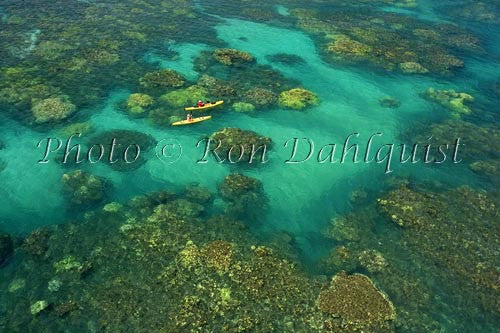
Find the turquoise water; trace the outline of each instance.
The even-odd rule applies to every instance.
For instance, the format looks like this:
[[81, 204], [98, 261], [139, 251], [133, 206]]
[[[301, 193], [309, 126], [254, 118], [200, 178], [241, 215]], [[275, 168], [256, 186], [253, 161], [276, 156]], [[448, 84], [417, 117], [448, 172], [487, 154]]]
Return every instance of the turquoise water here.
[[[195, 129], [156, 129], [146, 121], [131, 120], [122, 112], [116, 110], [116, 103], [127, 96], [130, 92], [113, 92], [105, 103], [96, 110], [87, 110], [96, 132], [115, 129], [133, 129], [153, 135], [158, 141], [164, 138], [175, 137], [184, 147], [184, 158], [173, 165], [166, 165], [154, 158], [149, 158], [147, 164], [133, 176], [116, 173], [111, 175], [119, 196], [126, 197], [129, 188], [141, 187], [142, 192], [149, 192], [157, 183], [174, 179], [179, 186], [191, 183], [199, 183], [214, 189], [228, 172], [226, 166], [214, 164], [203, 166], [194, 164], [197, 158], [202, 156], [202, 150], [195, 147], [196, 141], [192, 137], [206, 135], [220, 128], [237, 125], [243, 129], [256, 130], [272, 138], [277, 147], [271, 166], [249, 172], [264, 182], [272, 207], [267, 227], [287, 230], [299, 237], [315, 230], [337, 211], [342, 211], [347, 207], [352, 189], [367, 187], [366, 181], [374, 176], [384, 177], [384, 165], [319, 164], [314, 161], [297, 165], [284, 164], [291, 155], [291, 148], [285, 149], [283, 144], [290, 138], [311, 138], [317, 145], [316, 152], [322, 145], [337, 143], [340, 147], [350, 133], [360, 133], [359, 144], [365, 146], [370, 135], [379, 132], [383, 134], [383, 142], [398, 142], [397, 135], [411, 122], [434, 117], [428, 103], [417, 95], [430, 86], [444, 86], [434, 79], [418, 78], [403, 81], [396, 75], [390, 77], [332, 67], [321, 60], [310, 37], [299, 31], [279, 28], [247, 21], [228, 19], [216, 27], [218, 37], [231, 47], [251, 52], [259, 63], [271, 65], [288, 77], [299, 80], [305, 88], [315, 91], [322, 101], [321, 105], [305, 112], [271, 110], [258, 117], [225, 114], [211, 124], [204, 124]], [[21, 212], [29, 210], [22, 207], [48, 192], [50, 200], [39, 203], [42, 207], [48, 203], [47, 209], [36, 208], [27, 212], [28, 216], [38, 213], [50, 220], [58, 217], [52, 214], [61, 206], [60, 193], [55, 192], [51, 184], [57, 183], [64, 170], [54, 163], [41, 167], [33, 162], [44, 154], [42, 149], [35, 150], [35, 143], [45, 137], [35, 132], [15, 131], [12, 136], [6, 135], [8, 149], [3, 153], [12, 165], [1, 175], [6, 178], [3, 189], [13, 201], [6, 209], [11, 212], [13, 207], [18, 207]], [[175, 60], [165, 60], [148, 52], [144, 59], [158, 64], [161, 68], [173, 68], [191, 79], [197, 78], [193, 68], [193, 57], [208, 46], [197, 44], [172, 44], [171, 49], [179, 53]], [[270, 63], [266, 57], [278, 53], [294, 54], [303, 57], [306, 64], [295, 67]], [[378, 105], [378, 100], [389, 95], [403, 101], [412, 100], [411, 104], [406, 102], [396, 111], [383, 108]], [[31, 170], [30, 177], [23, 177], [22, 185], [17, 178], [10, 187], [8, 182], [15, 179], [11, 173], [22, 165], [23, 170]], [[29, 156], [19, 156], [17, 162], [10, 157], [19, 153], [17, 142], [30, 147]], [[107, 167], [98, 164], [93, 172], [103, 175], [107, 175]], [[311, 220], [307, 211], [318, 211], [322, 213]], [[284, 45], [275, 43], [280, 37], [289, 42]], [[300, 150], [306, 156], [309, 147], [305, 145]]]
[[[333, 241], [324, 239], [323, 235], [331, 220], [363, 208], [352, 198], [362, 192], [369, 201], [392, 187], [396, 178], [434, 185], [441, 189], [467, 185], [477, 189], [491, 189], [491, 184], [464, 164], [426, 165], [422, 162], [415, 165], [399, 165], [396, 152], [392, 165], [393, 172], [387, 176], [384, 163], [316, 163], [315, 158], [322, 145], [337, 144], [336, 159], [340, 158], [343, 143], [351, 133], [360, 133], [352, 142], [360, 144], [360, 160], [370, 135], [382, 132], [382, 137], [375, 139], [374, 145], [407, 143], [408, 134], [452, 118], [449, 110], [421, 96], [429, 88], [467, 92], [476, 97], [476, 103], [498, 106], [498, 96], [481, 91], [483, 84], [498, 80], [500, 72], [497, 62], [500, 53], [493, 32], [498, 32], [498, 26], [485, 25], [484, 31], [473, 30], [485, 39], [491, 38], [486, 54], [463, 54], [466, 66], [455, 77], [435, 75], [409, 75], [396, 71], [388, 72], [368, 66], [327, 61], [321, 49], [322, 39], [295, 26], [285, 27], [289, 22], [278, 25], [253, 21], [248, 18], [230, 16], [232, 6], [227, 4], [227, 13], [211, 13], [209, 5], [201, 15], [209, 15], [218, 21], [211, 29], [217, 44], [209, 37], [203, 42], [203, 30], [193, 39], [197, 42], [168, 34], [154, 46], [145, 47], [133, 57], [137, 63], [160, 69], [172, 69], [194, 82], [203, 74], [197, 71], [196, 60], [203, 52], [211, 52], [222, 45], [250, 53], [258, 64], [268, 66], [318, 96], [320, 103], [301, 111], [286, 109], [275, 105], [265, 110], [247, 114], [233, 112], [230, 106], [211, 112], [213, 119], [195, 126], [159, 127], [146, 117], [132, 117], [119, 106], [134, 91], [118, 83], [106, 90], [106, 95], [93, 104], [79, 107], [77, 115], [53, 126], [37, 126], [16, 120], [7, 109], [0, 114], [0, 139], [6, 148], [0, 149], [0, 161], [4, 161], [4, 169], [0, 173], [0, 229], [16, 235], [25, 235], [41, 226], [60, 224], [86, 215], [66, 201], [61, 177], [73, 168], [60, 165], [54, 160], [47, 164], [36, 163], [43, 155], [43, 149], [35, 148], [38, 141], [51, 137], [66, 139], [62, 129], [71, 122], [85, 121], [92, 126], [92, 132], [75, 141], [84, 145], [88, 136], [112, 130], [132, 130], [150, 135], [158, 142], [169, 140], [182, 145], [182, 156], [174, 163], [166, 163], [157, 157], [154, 149], [144, 152], [146, 161], [140, 168], [127, 172], [115, 171], [103, 163], [82, 166], [83, 170], [107, 179], [112, 184], [107, 201], [125, 202], [136, 196], [166, 189], [180, 191], [188, 185], [199, 184], [215, 192], [228, 174], [239, 170], [261, 182], [270, 206], [259, 225], [250, 225], [251, 232], [259, 239], [285, 231], [293, 240], [294, 251], [298, 252], [302, 264], [321, 272], [317, 265], [331, 250]], [[205, 164], [197, 163], [204, 151], [196, 146], [197, 140], [225, 127], [235, 127], [256, 132], [273, 140], [268, 164], [243, 169], [213, 161]], [[451, 18], [437, 13], [431, 1], [419, 1], [419, 7], [406, 9], [392, 6], [382, 6], [376, 9], [398, 15], [407, 15], [431, 24], [451, 22]], [[315, 155], [307, 162], [296, 164], [284, 163], [291, 155], [291, 146], [283, 147], [286, 141], [295, 138], [308, 138], [315, 142]], [[455, 332], [461, 323], [460, 318], [447, 319], [457, 308], [447, 306], [450, 300], [434, 301], [440, 313], [433, 313], [443, 332]], [[377, 247], [391, 249], [401, 236], [377, 217], [371, 227], [381, 234], [387, 231], [386, 244], [379, 243]], [[292, 9], [298, 5], [279, 2], [270, 8], [287, 21], [292, 15]], [[299, 56], [304, 62], [290, 64], [273, 61], [271, 56], [280, 54]], [[435, 290], [438, 298], [446, 297], [439, 284], [429, 276], [425, 284]], [[389, 96], [402, 103], [398, 108], [382, 107], [380, 100]], [[25, 53], [35, 52], [36, 35], [31, 34]], [[494, 122], [488, 125], [498, 128], [498, 110], [488, 110]], [[219, 197], [214, 203], [214, 211], [223, 211], [224, 203]], [[474, 110], [469, 118], [482, 119], [481, 111]], [[488, 325], [494, 318], [478, 329], [485, 332], [493, 332]], [[297, 158], [305, 156], [306, 146], [301, 146]], [[480, 315], [474, 313], [471, 320], [474, 328]], [[8, 17], [0, 8], [0, 16], [4, 22]], [[423, 273], [433, 269], [425, 267]]]

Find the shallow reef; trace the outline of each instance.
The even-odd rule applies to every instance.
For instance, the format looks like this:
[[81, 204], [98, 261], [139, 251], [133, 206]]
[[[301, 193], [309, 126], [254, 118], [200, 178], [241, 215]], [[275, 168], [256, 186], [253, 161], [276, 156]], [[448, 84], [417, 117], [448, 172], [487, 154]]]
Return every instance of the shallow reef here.
[[[183, 34], [185, 41], [196, 39], [191, 21], [201, 14], [195, 9], [194, 1], [184, 1], [178, 0], [167, 3], [155, 0], [145, 0], [106, 4], [89, 1], [76, 1], [72, 2], [56, 1], [39, 6], [36, 2], [24, 3], [21, 7], [14, 2], [5, 3], [2, 8], [10, 17], [2, 23], [0, 45], [2, 64], [0, 71], [0, 104], [3, 112], [26, 123], [51, 121], [64, 119], [76, 109], [77, 113], [83, 107], [96, 106], [118, 82], [121, 87], [137, 91], [141, 89], [147, 90], [163, 86], [172, 87], [181, 87], [185, 79], [174, 71], [156, 69], [146, 63], [137, 61], [147, 47], [157, 47], [159, 42]], [[205, 18], [196, 25], [203, 33], [205, 40], [215, 40], [215, 33], [210, 27], [211, 18]], [[49, 104], [59, 106], [50, 115], [46, 110]], [[70, 101], [75, 106], [70, 106], [66, 101]]]
[[268, 208], [268, 201], [260, 181], [254, 178], [246, 176], [242, 174], [237, 173], [235, 174], [231, 174], [226, 177], [219, 187], [219, 194], [228, 204], [226, 210], [226, 214], [235, 218], [238, 218], [253, 222], [258, 222], [265, 214]]
[[497, 222], [500, 215], [497, 195], [471, 189], [467, 187], [462, 187], [441, 193], [413, 190], [404, 186], [391, 192], [378, 200], [379, 208], [396, 224], [405, 228], [404, 237], [407, 244], [445, 269], [453, 273], [462, 292], [482, 303], [485, 310], [499, 314], [498, 278], [500, 274], [496, 263], [499, 232]]
[[267, 55], [267, 59], [272, 62], [281, 64], [289, 66], [295, 66], [305, 64], [305, 60], [301, 57], [297, 55], [293, 54], [280, 53], [276, 54], [275, 54], [268, 56]]
[[359, 274], [347, 275], [344, 271], [334, 276], [329, 287], [321, 292], [317, 300], [317, 304], [321, 311], [331, 314], [335, 319], [329, 320], [326, 325], [331, 325], [332, 330], [341, 329], [346, 332], [354, 332], [368, 330], [371, 332], [388, 332], [392, 331], [390, 323], [396, 318], [395, 308], [386, 295], [380, 292], [373, 283], [367, 276]]
[[326, 61], [349, 64], [366, 64], [389, 71], [397, 71], [407, 74], [413, 74], [452, 75], [465, 65], [461, 54], [480, 53], [484, 52], [479, 38], [457, 26], [445, 23], [433, 24], [408, 16], [382, 11], [367, 7], [357, 11], [342, 6], [328, 10], [320, 10], [297, 8], [291, 10], [292, 16], [296, 18], [298, 27], [312, 34], [317, 36], [317, 41]]
[[251, 55], [245, 52], [233, 49], [217, 49], [214, 51], [202, 51], [198, 57], [194, 60], [194, 66], [197, 72], [202, 73], [196, 85], [200, 86], [207, 90], [210, 98], [215, 99], [223, 99], [230, 103], [245, 103], [252, 104], [256, 110], [261, 110], [270, 108], [278, 105], [278, 95], [284, 91], [289, 90], [298, 86], [298, 82], [288, 78], [270, 66], [257, 63]]
[[462, 115], [467, 115], [472, 112], [471, 108], [466, 104], [474, 102], [474, 97], [469, 94], [462, 92], [457, 92], [454, 90], [437, 90], [433, 88], [429, 88], [425, 91], [424, 96], [425, 98], [441, 105], [451, 111], [454, 117], [459, 117]]
[[[324, 278], [310, 276], [284, 252], [288, 238], [279, 238], [266, 245], [249, 232], [246, 225], [226, 215], [210, 214], [213, 195], [200, 187], [189, 187], [181, 193], [162, 191], [134, 198], [123, 204], [112, 202], [94, 211], [88, 211], [80, 221], [50, 227], [34, 232], [25, 239], [23, 247], [16, 247], [13, 260], [24, 263], [15, 271], [2, 271], [2, 284], [15, 299], [10, 297], [5, 305], [11, 315], [0, 320], [0, 327], [13, 333], [42, 327], [55, 331], [85, 327], [108, 332], [130, 329], [140, 332], [227, 331], [235, 332], [254, 331], [269, 331], [352, 332], [353, 327], [382, 327], [386, 321], [392, 320], [394, 311], [390, 302], [367, 277], [360, 275], [349, 276], [339, 272], [330, 286]], [[228, 176], [221, 186], [221, 195], [230, 200], [259, 190], [261, 186], [256, 180], [237, 174]], [[341, 326], [330, 296], [337, 300], [340, 294], [354, 305], [353, 312], [340, 312], [342, 319], [353, 320], [352, 324]], [[358, 316], [369, 319], [357, 320]]]
[[252, 55], [246, 52], [234, 49], [216, 49], [213, 53], [214, 59], [221, 64], [227, 66], [236, 66], [241, 64], [250, 63], [254, 61], [254, 59]]
[[211, 147], [215, 155], [213, 157], [220, 161], [224, 161], [235, 164], [240, 163], [240, 164], [255, 165], [266, 160], [267, 160], [266, 155], [272, 147], [272, 140], [255, 132], [238, 128], [224, 128], [212, 133], [209, 137], [213, 146]]
[[462, 146], [459, 159], [468, 165], [470, 169], [482, 176], [487, 177], [492, 185], [498, 184], [500, 179], [497, 171], [499, 167], [499, 152], [500, 146], [498, 143], [500, 139], [500, 131], [497, 127], [490, 124], [475, 124], [471, 122], [458, 119], [453, 119], [438, 123], [432, 124], [429, 128], [420, 131], [420, 134], [414, 136], [416, 142], [425, 143], [431, 136], [434, 143], [442, 144], [451, 138], [455, 140], [460, 137]]
[[317, 96], [313, 93], [305, 89], [299, 88], [295, 88], [290, 90], [282, 92], [279, 97], [279, 105], [284, 108], [299, 110], [303, 109], [309, 106], [314, 106], [319, 104], [319, 100]]
[[81, 170], [77, 170], [65, 174], [62, 176], [63, 188], [68, 195], [71, 203], [77, 205], [88, 205], [98, 203], [104, 199], [107, 183], [105, 179], [89, 174]]
[[[397, 331], [421, 331], [438, 332], [440, 326], [434, 317], [435, 312], [452, 313], [460, 310], [462, 302], [482, 304], [476, 309], [469, 309], [468, 318], [481, 318], [493, 325], [498, 315], [498, 278], [500, 273], [496, 264], [499, 231], [494, 221], [498, 220], [498, 194], [490, 193], [465, 187], [443, 190], [429, 190], [417, 184], [403, 182], [398, 187], [378, 195], [377, 204], [366, 204], [367, 199], [356, 199], [354, 202], [366, 202], [351, 213], [333, 218], [330, 227], [325, 231], [325, 235], [335, 240], [335, 245], [322, 262], [322, 266], [328, 273], [346, 269], [348, 274], [363, 273], [370, 277], [385, 292], [396, 307], [395, 327]], [[454, 318], [451, 327], [463, 327], [468, 319]], [[454, 301], [447, 300], [446, 305], [434, 299], [440, 295], [445, 295]], [[417, 276], [433, 276], [433, 280], [421, 279]], [[420, 274], [413, 274], [416, 267], [421, 270]]]
[[[500, 318], [500, 272], [498, 263], [500, 243], [500, 131], [496, 123], [500, 83], [490, 72], [496, 60], [495, 39], [488, 36], [499, 29], [498, 1], [465, 0], [442, 3], [413, 0], [300, 0], [274, 1], [234, 0], [221, 5], [220, 0], [24, 1], [4, 0], [0, 8], [0, 115], [8, 130], [0, 139], [0, 170], [2, 177], [9, 174], [14, 143], [24, 144], [39, 135], [69, 136], [80, 132], [82, 143], [71, 150], [68, 163], [57, 167], [55, 190], [60, 190], [65, 222], [50, 218], [37, 224], [46, 226], [33, 230], [0, 231], [0, 332], [235, 332], [438, 333], [456, 331], [496, 332]], [[443, 165], [443, 169], [408, 171], [408, 178], [348, 179], [341, 173], [324, 193], [300, 204], [296, 234], [278, 229], [295, 226], [274, 202], [287, 181], [305, 182], [302, 174], [273, 177], [275, 164], [260, 163], [279, 149], [270, 137], [310, 130], [319, 137], [333, 133], [341, 112], [352, 111], [360, 105], [376, 108], [374, 114], [346, 116], [346, 125], [385, 126], [396, 138], [420, 143], [444, 144], [461, 137], [460, 157], [464, 165]], [[207, 159], [224, 160], [221, 173], [208, 171], [204, 184], [181, 184], [176, 179], [160, 184], [158, 171], [145, 164], [156, 142], [153, 135], [175, 136], [178, 129], [164, 128], [187, 116], [183, 108], [199, 101], [225, 100], [213, 114], [223, 123], [209, 122], [185, 130], [185, 138], [212, 140]], [[304, 35], [304, 39], [282, 39], [287, 53], [268, 54], [266, 31], [256, 48], [251, 37], [224, 37], [225, 17], [270, 24], [269, 34], [291, 28], [290, 36]], [[335, 91], [332, 110], [324, 110], [319, 97]], [[77, 151], [82, 159], [91, 148], [87, 160], [102, 160], [93, 172], [90, 163], [74, 163]], [[117, 123], [99, 123], [102, 109], [111, 109]], [[316, 47], [314, 54], [300, 54], [309, 43]], [[122, 191], [129, 177], [135, 177], [132, 188]], [[5, 226], [19, 221], [1, 217]], [[321, 177], [314, 167], [302, 170]], [[241, 127], [225, 127], [238, 120]], [[365, 182], [368, 188], [351, 188]], [[358, 83], [367, 89], [355, 92]], [[350, 99], [365, 96], [367, 101]]]
[[146, 161], [145, 155], [155, 144], [155, 139], [150, 135], [131, 130], [110, 130], [96, 135], [86, 140], [89, 147], [96, 147], [94, 155], [90, 158], [96, 161], [100, 155], [103, 161], [113, 169], [117, 171], [129, 171], [134, 170], [142, 166]]

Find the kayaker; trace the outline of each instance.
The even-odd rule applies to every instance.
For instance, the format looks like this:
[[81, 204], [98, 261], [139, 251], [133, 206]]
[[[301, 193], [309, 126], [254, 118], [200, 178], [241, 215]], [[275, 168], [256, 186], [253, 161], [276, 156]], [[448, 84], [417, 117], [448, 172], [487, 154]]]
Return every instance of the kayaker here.
[[191, 113], [188, 113], [187, 116], [187, 121], [189, 122], [193, 121], [193, 118]]
[[203, 100], [199, 100], [197, 104], [198, 107], [203, 107], [205, 104], [201, 101]]

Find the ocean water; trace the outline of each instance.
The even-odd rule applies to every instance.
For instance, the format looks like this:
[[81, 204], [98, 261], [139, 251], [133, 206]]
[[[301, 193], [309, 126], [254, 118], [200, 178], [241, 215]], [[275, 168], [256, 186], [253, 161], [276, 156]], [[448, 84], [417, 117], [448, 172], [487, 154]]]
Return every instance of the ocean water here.
[[[199, 184], [215, 192], [228, 174], [237, 171], [260, 181], [269, 204], [268, 210], [262, 210], [261, 223], [249, 226], [253, 235], [261, 238], [286, 232], [293, 241], [294, 250], [299, 254], [299, 261], [315, 272], [321, 271], [318, 263], [330, 252], [335, 241], [324, 239], [324, 232], [331, 220], [362, 209], [354, 198], [362, 192], [371, 200], [393, 187], [394, 178], [438, 186], [441, 190], [466, 185], [479, 190], [488, 189], [496, 182], [474, 172], [465, 164], [427, 165], [423, 163], [412, 165], [398, 163], [398, 150], [394, 155], [391, 166], [392, 173], [386, 174], [386, 163], [351, 163], [352, 153], [345, 163], [318, 163], [315, 158], [323, 145], [336, 144], [336, 159], [340, 158], [345, 140], [355, 132], [360, 136], [351, 138], [351, 144], [358, 142], [362, 161], [368, 139], [374, 134], [381, 133], [374, 140], [374, 146], [408, 143], [407, 134], [452, 119], [449, 110], [421, 96], [427, 88], [467, 92], [489, 105], [498, 105], [498, 96], [481, 90], [485, 83], [499, 81], [498, 25], [477, 23], [473, 26], [464, 22], [464, 28], [469, 28], [487, 43], [484, 54], [462, 53], [466, 65], [454, 76], [407, 74], [396, 71], [386, 71], [366, 65], [327, 61], [321, 49], [322, 39], [289, 23], [293, 8], [303, 8], [309, 5], [278, 1], [269, 8], [263, 5], [263, 11], [273, 10], [285, 20], [277, 25], [274, 19], [267, 22], [233, 14], [234, 3], [218, 1], [225, 10], [213, 12], [214, 0], [205, 6], [201, 3], [194, 7], [202, 11], [198, 20], [207, 14], [217, 22], [208, 31], [199, 31], [195, 39], [169, 32], [153, 45], [146, 45], [132, 57], [135, 62], [156, 69], [173, 69], [194, 83], [202, 74], [196, 68], [196, 58], [204, 52], [211, 52], [222, 45], [250, 53], [258, 64], [266, 65], [318, 96], [320, 103], [301, 111], [285, 109], [278, 106], [248, 114], [233, 112], [229, 106], [212, 112], [212, 119], [194, 126], [157, 126], [147, 118], [131, 117], [118, 106], [134, 91], [118, 82], [105, 91], [105, 95], [92, 104], [79, 107], [77, 115], [50, 126], [36, 126], [13, 117], [6, 107], [0, 114], [0, 140], [4, 147], [0, 152], [3, 168], [0, 172], [0, 229], [22, 238], [39, 227], [65, 223], [81, 216], [82, 212], [68, 203], [61, 179], [72, 167], [63, 166], [54, 159], [45, 165], [37, 163], [43, 156], [43, 146], [36, 148], [39, 141], [49, 137], [60, 138], [65, 144], [64, 125], [84, 121], [92, 127], [91, 135], [113, 130], [131, 130], [150, 135], [158, 142], [173, 142], [183, 147], [178, 161], [170, 163], [157, 158], [158, 148], [144, 152], [146, 162], [140, 168], [126, 172], [119, 172], [102, 163], [81, 166], [84, 170], [105, 178], [112, 184], [107, 201], [125, 202], [136, 196], [166, 189], [180, 191], [191, 184]], [[204, 164], [196, 162], [203, 156], [203, 148], [195, 146], [199, 140], [224, 127], [235, 127], [256, 132], [270, 138], [273, 143], [267, 164], [239, 169], [229, 164], [219, 164], [212, 160]], [[417, 9], [382, 5], [376, 10], [414, 18], [430, 24], [458, 22], [436, 11], [433, 2], [420, 0]], [[441, 326], [441, 332], [457, 332], [463, 322], [450, 302], [437, 281], [435, 307], [442, 312], [432, 314]], [[285, 147], [286, 142], [295, 138], [302, 140], [296, 159], [306, 156], [309, 147], [304, 139], [314, 142], [315, 148], [310, 161], [294, 164], [285, 163], [292, 154], [291, 143]], [[475, 312], [471, 317], [471, 328], [478, 332], [495, 332], [490, 324], [499, 318], [493, 316], [482, 327]], [[386, 221], [376, 220], [373, 227], [381, 233], [387, 230], [386, 242], [398, 241], [398, 232], [392, 236]], [[471, 117], [481, 120], [488, 119], [492, 127], [498, 129], [498, 110], [489, 110], [489, 118], [476, 111]], [[298, 56], [302, 61], [294, 63], [272, 62], [272, 55]], [[381, 107], [379, 100], [389, 96], [401, 102], [398, 108]], [[31, 38], [27, 53], [36, 52], [36, 41]], [[10, 17], [0, 9], [2, 23]], [[433, 277], [428, 276], [425, 284], [433, 286]], [[74, 142], [85, 145], [86, 135]], [[219, 198], [214, 205], [222, 210], [223, 205]], [[40, 38], [45, 38], [45, 29], [40, 27]], [[4, 64], [0, 61], [2, 67], [15, 67], [13, 63]], [[404, 325], [395, 330], [404, 332]], [[14, 257], [12, 265], [20, 258]], [[3, 314], [9, 316], [8, 309]]]

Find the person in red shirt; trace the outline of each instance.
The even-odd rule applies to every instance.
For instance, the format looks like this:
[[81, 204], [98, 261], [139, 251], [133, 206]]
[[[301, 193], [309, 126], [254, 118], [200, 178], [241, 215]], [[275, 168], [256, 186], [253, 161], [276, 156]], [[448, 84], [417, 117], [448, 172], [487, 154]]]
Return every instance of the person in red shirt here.
[[199, 100], [197, 104], [198, 107], [203, 107], [205, 104], [201, 101], [203, 100]]

